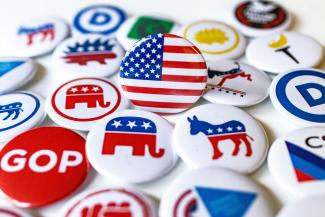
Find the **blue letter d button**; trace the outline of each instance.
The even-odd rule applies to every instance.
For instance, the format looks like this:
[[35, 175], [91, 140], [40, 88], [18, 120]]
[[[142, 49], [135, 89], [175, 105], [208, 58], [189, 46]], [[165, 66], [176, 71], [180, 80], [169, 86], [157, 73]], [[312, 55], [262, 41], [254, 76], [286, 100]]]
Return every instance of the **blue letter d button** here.
[[[320, 105], [325, 104], [325, 88], [323, 85], [316, 83], [306, 83], [308, 84], [297, 85], [296, 87], [299, 92], [308, 104], [311, 107]], [[311, 92], [312, 91], [315, 93], [319, 92], [318, 93], [317, 95], [315, 94], [312, 95]]]

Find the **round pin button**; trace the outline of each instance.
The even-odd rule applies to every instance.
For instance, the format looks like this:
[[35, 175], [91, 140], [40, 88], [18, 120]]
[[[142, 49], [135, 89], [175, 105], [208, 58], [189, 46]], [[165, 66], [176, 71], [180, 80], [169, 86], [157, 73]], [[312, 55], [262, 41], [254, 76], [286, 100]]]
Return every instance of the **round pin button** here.
[[325, 190], [325, 151], [324, 153], [325, 146], [325, 127], [308, 127], [310, 128], [305, 128], [294, 131], [277, 139], [271, 147], [268, 158], [268, 165], [271, 173], [277, 181], [293, 193], [297, 194], [300, 196], [305, 196], [309, 194], [316, 194]]
[[68, 25], [59, 19], [53, 18], [38, 18], [29, 20], [28, 20], [18, 26], [15, 30], [12, 35], [9, 39], [10, 48], [8, 51], [11, 55], [15, 56], [24, 57], [33, 57], [43, 55], [49, 53], [54, 50], [55, 47], [68, 36], [69, 32]]
[[210, 167], [192, 171], [182, 176], [172, 183], [163, 196], [159, 210], [160, 217], [173, 217], [196, 216], [205, 217], [218, 216], [237, 217], [241, 216], [246, 217], [253, 217], [257, 216], [262, 217], [269, 217], [274, 216], [273, 210], [272, 210], [264, 192], [260, 186], [252, 180], [245, 176], [239, 174], [230, 170], [229, 170]]
[[85, 131], [89, 131], [95, 122], [119, 110], [126, 109], [128, 106], [128, 102], [122, 95], [116, 86], [108, 80], [99, 78], [81, 78], [66, 82], [55, 90], [47, 99], [46, 105], [46, 109], [51, 119], [58, 124], [68, 128]]
[[87, 175], [89, 166], [85, 153], [85, 140], [78, 134], [70, 130], [58, 127], [42, 127], [27, 131], [19, 135], [6, 144], [0, 152], [1, 165], [0, 182], [0, 187], [3, 194], [13, 203], [19, 207], [38, 207], [50, 204], [67, 196], [77, 189], [83, 182]]
[[208, 62], [208, 79], [207, 92], [202, 96], [207, 100], [214, 103], [218, 103], [244, 107], [253, 105], [258, 103], [262, 101], [268, 97], [269, 91], [269, 87], [271, 83], [271, 79], [264, 72], [257, 69], [256, 68], [238, 61], [228, 60], [222, 60], [218, 61]]
[[126, 50], [131, 49], [136, 42], [149, 35], [161, 33], [172, 33], [170, 34], [176, 33], [180, 26], [176, 22], [171, 19], [155, 15], [142, 15], [138, 16], [131, 17], [124, 23], [118, 31], [116, 36], [118, 40], [124, 48]]
[[141, 183], [150, 181], [162, 176], [168, 172], [176, 163], [177, 157], [171, 146], [171, 136], [173, 128], [167, 121], [158, 115], [146, 111], [130, 110], [126, 110], [112, 115], [98, 122], [91, 130], [87, 138], [86, 149], [89, 161], [94, 168], [101, 174], [109, 178], [113, 178], [124, 181], [134, 183]]
[[91, 216], [91, 214], [97, 216], [136, 217], [157, 217], [157, 209], [149, 197], [139, 192], [133, 190], [122, 188], [110, 188], [108, 189], [104, 189], [83, 193], [79, 195], [68, 203], [61, 216], [70, 217]]
[[0, 90], [0, 94], [14, 90], [19, 88], [26, 84], [26, 83], [32, 79], [37, 69], [37, 65], [36, 64], [33, 60], [24, 58], [15, 58], [3, 57], [1, 58], [0, 59], [0, 84], [1, 82]]
[[[247, 48], [246, 52], [246, 56], [249, 62], [256, 67], [262, 70], [272, 73], [276, 74], [299, 68], [308, 68], [316, 66], [320, 63], [323, 57], [323, 49], [321, 45], [317, 41], [310, 37], [296, 32], [284, 32], [280, 34], [273, 34], [254, 39], [250, 43]], [[307, 50], [312, 52], [306, 52]]]
[[34, 93], [30, 92], [12, 92], [4, 95], [0, 95], [0, 118], [1, 122], [0, 129], [0, 142], [4, 142], [8, 141], [15, 136], [42, 123], [46, 115], [44, 108], [44, 103], [42, 97]]
[[177, 113], [185, 110], [193, 105], [201, 96], [206, 86], [207, 76], [207, 67], [204, 59], [197, 47], [187, 40], [178, 36], [170, 34], [162, 34], [158, 34], [149, 36], [136, 43], [134, 47], [126, 55], [122, 61], [120, 71], [119, 82], [127, 98], [138, 108], [144, 110], [161, 113]]
[[3, 217], [32, 217], [32, 215], [15, 208], [9, 207], [0, 207], [0, 216]]
[[220, 22], [212, 21], [198, 21], [193, 23], [189, 24], [182, 28], [181, 35], [196, 45], [200, 50], [204, 56], [207, 60], [212, 61], [223, 59], [236, 58], [240, 57], [244, 53], [246, 46], [246, 39], [242, 34], [232, 27]]
[[238, 108], [232, 106], [211, 104], [206, 104], [194, 108], [188, 111], [180, 118], [175, 127], [172, 138], [173, 146], [181, 158], [192, 167], [197, 168], [208, 166], [215, 166], [228, 168], [243, 173], [250, 173], [257, 169], [265, 160], [268, 149], [268, 140], [264, 130], [258, 122], [245, 112]]
[[67, 75], [83, 77], [88, 76], [102, 77], [111, 75], [118, 71], [121, 61], [124, 55], [124, 49], [119, 45], [115, 39], [111, 39], [103, 36], [93, 35], [86, 34], [88, 35], [82, 35], [77, 37], [71, 38], [62, 43], [55, 51], [53, 57], [53, 65], [57, 67], [58, 70], [66, 72]]
[[233, 20], [236, 27], [247, 36], [255, 37], [260, 36], [282, 32], [290, 26], [292, 18], [290, 13], [287, 12], [283, 7], [272, 1], [261, 1], [249, 0], [234, 4], [232, 16]]
[[276, 76], [272, 82], [270, 89], [270, 97], [274, 106], [280, 113], [294, 121], [310, 125], [320, 125], [325, 126], [325, 72], [313, 69], [298, 69], [300, 70], [295, 70]]
[[113, 36], [120, 26], [125, 20], [127, 18], [127, 14], [121, 9], [117, 7], [110, 5], [94, 5], [85, 8], [78, 12], [74, 18], [73, 23], [73, 28], [75, 33], [82, 34], [87, 34], [91, 33], [96, 34], [108, 35]]

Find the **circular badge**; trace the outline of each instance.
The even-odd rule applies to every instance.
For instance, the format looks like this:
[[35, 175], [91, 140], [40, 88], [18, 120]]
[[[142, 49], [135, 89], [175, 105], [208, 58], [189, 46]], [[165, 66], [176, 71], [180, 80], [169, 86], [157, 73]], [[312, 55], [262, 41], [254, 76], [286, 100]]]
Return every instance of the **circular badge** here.
[[28, 20], [18, 26], [13, 33], [9, 38], [8, 44], [10, 44], [10, 48], [8, 51], [11, 55], [15, 56], [24, 57], [33, 57], [43, 55], [49, 53], [54, 50], [55, 47], [68, 36], [69, 32], [68, 25], [59, 19], [53, 18], [40, 18]]
[[239, 174], [230, 170], [226, 170], [211, 167], [193, 171], [192, 171], [176, 180], [167, 190], [162, 198], [159, 210], [160, 217], [177, 217], [192, 216], [205, 217], [218, 216], [237, 217], [241, 216], [250, 217], [270, 217], [275, 215], [271, 209], [265, 194], [260, 186], [252, 180], [245, 176]]
[[[272, 73], [276, 74], [286, 72], [286, 71], [301, 68], [310, 68], [316, 66], [320, 63], [323, 58], [323, 50], [322, 45], [312, 38], [303, 34], [295, 32], [284, 32], [280, 34], [273, 34], [254, 39], [250, 43], [247, 48], [246, 53], [247, 58], [250, 63], [256, 67], [262, 70]], [[313, 51], [311, 52], [305, 52], [307, 51]]]
[[91, 130], [87, 138], [86, 149], [89, 160], [93, 167], [104, 176], [111, 177], [128, 182], [139, 183], [150, 181], [162, 176], [170, 170], [176, 164], [177, 157], [171, 146], [171, 136], [173, 128], [166, 120], [159, 116], [150, 112], [134, 110], [127, 110], [122, 112], [111, 115], [105, 119], [98, 122]]
[[83, 35], [77, 37], [71, 38], [62, 43], [55, 51], [53, 57], [53, 65], [56, 66], [58, 70], [66, 72], [66, 74], [73, 76], [77, 76], [81, 77], [88, 76], [102, 77], [111, 75], [118, 71], [121, 61], [124, 55], [124, 49], [119, 45], [115, 39], [111, 39], [103, 36], [91, 35]]
[[0, 186], [1, 190], [10, 201], [19, 207], [38, 207], [47, 205], [65, 197], [77, 189], [83, 182], [87, 175], [89, 166], [85, 153], [85, 140], [78, 134], [70, 130], [58, 127], [40, 127], [24, 132], [16, 137], [4, 146], [0, 153]]
[[97, 78], [82, 78], [78, 79], [72, 80], [62, 85], [53, 92], [47, 100], [46, 107], [48, 114], [54, 122], [65, 127], [85, 131], [89, 131], [95, 122], [117, 111], [128, 107], [128, 103], [121, 94], [117, 87], [112, 83], [109, 80]]
[[78, 196], [69, 203], [62, 216], [66, 217], [95, 216], [130, 217], [157, 217], [157, 211], [155, 206], [152, 201], [148, 197], [141, 193], [132, 190], [115, 188], [113, 189], [105, 189], [84, 193]]
[[176, 22], [171, 19], [155, 15], [143, 15], [139, 16], [135, 16], [130, 18], [121, 26], [116, 35], [117, 39], [121, 44], [125, 50], [131, 49], [136, 42], [149, 35], [157, 34], [162, 33], [176, 33], [180, 26]]
[[206, 59], [211, 61], [223, 59], [236, 58], [240, 56], [244, 53], [246, 46], [246, 40], [244, 36], [232, 27], [220, 22], [212, 21], [198, 21], [188, 25], [183, 28], [182, 32], [182, 36], [195, 44], [200, 50]]
[[162, 34], [158, 34], [149, 36], [136, 43], [134, 47], [125, 56], [121, 64], [120, 71], [119, 82], [127, 98], [137, 107], [144, 110], [161, 113], [178, 113], [192, 106], [201, 96], [206, 86], [207, 76], [207, 67], [204, 59], [197, 47], [187, 40], [178, 36], [170, 34]]
[[218, 103], [244, 107], [253, 105], [258, 103], [262, 101], [268, 97], [269, 91], [269, 87], [271, 83], [271, 79], [264, 72], [257, 69], [256, 68], [238, 61], [228, 60], [222, 60], [220, 61], [208, 62], [208, 79], [207, 92], [202, 96], [207, 100], [214, 103]]
[[19, 88], [26, 84], [26, 83], [32, 79], [37, 69], [37, 65], [36, 64], [33, 60], [24, 58], [11, 58], [7, 57], [7, 58], [2, 57], [1, 59], [0, 57], [0, 94], [14, 90]]
[[33, 216], [29, 214], [18, 209], [10, 207], [0, 207], [0, 216], [3, 217], [31, 217]]
[[278, 75], [272, 82], [270, 89], [270, 97], [274, 106], [278, 111], [291, 119], [310, 125], [320, 125], [325, 126], [325, 72], [313, 69], [301, 69]]
[[75, 17], [73, 21], [73, 27], [76, 33], [86, 34], [90, 33], [106, 35], [113, 35], [117, 31], [120, 26], [125, 20], [127, 18], [127, 14], [121, 9], [117, 7], [109, 5], [94, 5], [85, 8], [78, 12]]
[[257, 36], [261, 36], [274, 33], [278, 33], [283, 31], [287, 29], [290, 25], [292, 19], [290, 14], [282, 7], [274, 2], [270, 1], [259, 1], [250, 0], [238, 3], [234, 7], [233, 17], [236, 25], [244, 34], [253, 37]]
[[268, 150], [268, 140], [264, 130], [258, 122], [244, 111], [233, 106], [210, 104], [206, 104], [194, 108], [185, 113], [176, 124], [172, 139], [174, 147], [181, 158], [192, 167], [197, 168], [208, 166], [215, 166], [228, 168], [243, 173], [250, 173], [257, 169], [264, 161]]
[[304, 196], [308, 194], [315, 194], [325, 190], [325, 127], [310, 127], [297, 130], [279, 138], [272, 144], [268, 158], [268, 165], [271, 173], [274, 177], [277, 180], [290, 191], [299, 195], [300, 196]]
[[0, 142], [4, 142], [8, 141], [15, 136], [21, 133], [42, 123], [46, 115], [44, 108], [44, 104], [43, 99], [39, 96], [31, 92], [11, 92], [13, 93], [5, 94], [0, 96], [0, 123], [1, 121], [0, 130]]

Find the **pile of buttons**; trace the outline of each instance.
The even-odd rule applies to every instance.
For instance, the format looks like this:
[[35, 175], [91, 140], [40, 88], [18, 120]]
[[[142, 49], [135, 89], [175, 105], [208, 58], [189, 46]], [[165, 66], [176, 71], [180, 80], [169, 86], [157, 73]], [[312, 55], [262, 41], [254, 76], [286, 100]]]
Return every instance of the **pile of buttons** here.
[[[200, 20], [182, 25], [170, 18], [156, 15], [144, 15], [130, 16], [123, 10], [113, 5], [93, 5], [80, 10], [73, 19], [70, 37], [70, 26], [60, 19], [48, 17], [28, 20], [20, 24], [10, 38], [13, 47], [7, 57], [0, 57], [0, 189], [3, 197], [15, 207], [0, 207], [0, 216], [11, 217], [33, 217], [27, 208], [41, 208], [52, 205], [62, 199], [69, 199], [56, 215], [68, 217], [271, 217], [277, 214], [267, 192], [249, 176], [267, 160], [270, 172], [277, 182], [292, 193], [305, 198], [279, 211], [278, 217], [304, 216], [323, 217], [325, 197], [325, 154], [323, 150], [325, 138], [325, 72], [311, 68], [317, 66], [323, 58], [322, 45], [309, 36], [288, 30], [293, 16], [281, 6], [271, 1], [246, 0], [233, 5], [231, 25], [214, 20]], [[239, 107], [254, 106], [269, 97], [276, 110], [289, 122], [300, 124], [302, 128], [276, 139], [269, 150], [270, 142], [262, 125], [259, 121]], [[32, 80], [38, 69], [35, 58], [52, 52], [53, 69], [64, 73], [66, 81], [57, 85], [46, 98], [36, 93], [19, 89]], [[180, 159], [191, 169], [173, 181], [164, 193], [159, 205], [152, 196], [139, 191], [137, 185], [156, 181], [172, 171]], [[118, 185], [83, 191], [84, 186], [90, 186], [94, 175], [115, 181]], [[180, 113], [175, 126], [165, 119], [169, 115]], [[47, 115], [55, 123], [45, 127], [44, 121]], [[272, 81], [271, 74], [276, 74]]]

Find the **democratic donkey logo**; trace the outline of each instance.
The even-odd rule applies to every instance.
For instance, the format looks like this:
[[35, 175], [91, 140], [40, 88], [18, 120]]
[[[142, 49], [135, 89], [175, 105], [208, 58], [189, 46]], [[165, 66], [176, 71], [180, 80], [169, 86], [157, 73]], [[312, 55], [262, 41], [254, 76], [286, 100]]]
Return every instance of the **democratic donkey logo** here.
[[[107, 123], [106, 127], [106, 131], [103, 144], [102, 155], [115, 155], [116, 149], [119, 146], [123, 146], [132, 147], [132, 156], [142, 156], [149, 155], [154, 158], [161, 158], [165, 153], [165, 149], [157, 147], [156, 138], [157, 129], [154, 122], [146, 118], [138, 117], [118, 117], [111, 120]], [[147, 149], [148, 153], [145, 153]]]
[[99, 203], [95, 204], [91, 207], [86, 207], [81, 210], [80, 217], [107, 217], [133, 217], [131, 209], [131, 205], [129, 202], [125, 201], [120, 203], [113, 202], [109, 202], [107, 205]]
[[250, 140], [253, 141], [255, 140], [247, 134], [245, 126], [241, 122], [233, 120], [224, 123], [219, 125], [214, 125], [204, 121], [199, 120], [196, 116], [192, 116], [192, 120], [189, 116], [187, 119], [190, 124], [190, 135], [196, 135], [199, 133], [205, 134], [208, 138], [214, 150], [213, 158], [211, 159], [216, 160], [222, 157], [223, 155], [219, 148], [219, 142], [226, 140], [230, 140], [234, 145], [234, 149], [232, 153], [233, 156], [238, 156], [242, 142], [246, 147], [246, 156], [249, 157], [253, 155], [252, 146]]
[[53, 23], [48, 23], [34, 27], [20, 27], [18, 31], [18, 35], [26, 35], [27, 37], [27, 45], [29, 46], [33, 44], [34, 42], [34, 37], [41, 35], [42, 38], [41, 39], [42, 43], [46, 39], [48, 38], [49, 40], [53, 41], [55, 37], [55, 27]]
[[3, 113], [4, 113], [7, 115], [1, 120], [5, 121], [9, 119], [10, 120], [16, 120], [19, 116], [22, 111], [23, 113], [22, 104], [21, 102], [15, 102], [10, 104], [4, 105], [0, 105], [0, 114]]

